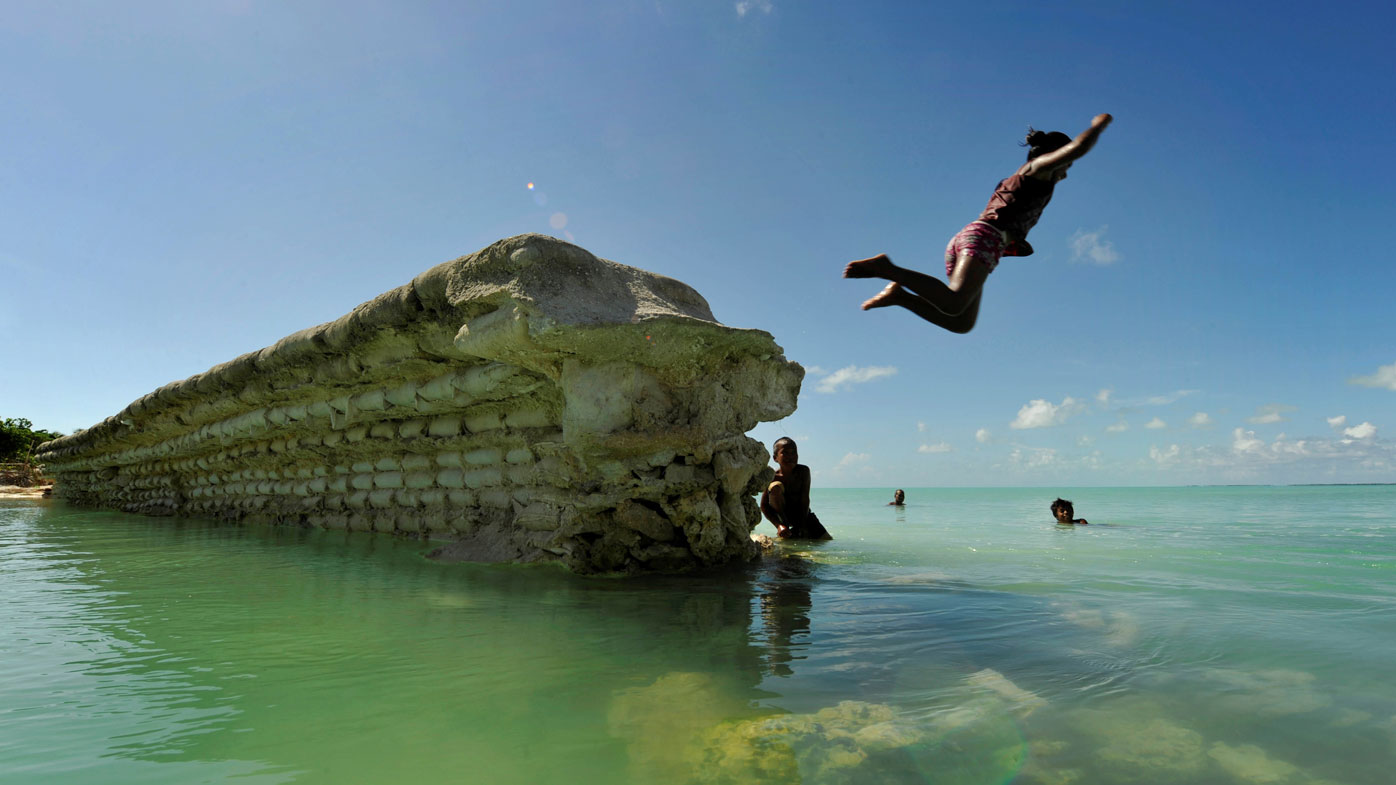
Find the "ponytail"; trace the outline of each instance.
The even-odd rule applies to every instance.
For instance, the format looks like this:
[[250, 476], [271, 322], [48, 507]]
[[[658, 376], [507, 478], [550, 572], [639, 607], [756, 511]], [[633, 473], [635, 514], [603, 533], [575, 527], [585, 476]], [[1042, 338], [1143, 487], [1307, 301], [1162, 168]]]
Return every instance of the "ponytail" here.
[[1057, 150], [1071, 142], [1071, 138], [1062, 132], [1045, 132], [1029, 127], [1025, 139], [1020, 145], [1029, 148], [1026, 160], [1031, 160], [1040, 156]]

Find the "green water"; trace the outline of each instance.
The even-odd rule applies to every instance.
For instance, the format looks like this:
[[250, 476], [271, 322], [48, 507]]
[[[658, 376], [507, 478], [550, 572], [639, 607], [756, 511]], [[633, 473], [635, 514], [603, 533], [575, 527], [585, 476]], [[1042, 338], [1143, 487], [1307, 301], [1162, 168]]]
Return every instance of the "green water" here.
[[909, 490], [906, 509], [884, 507], [891, 491], [816, 490], [813, 506], [838, 539], [818, 546], [791, 546], [758, 566], [695, 579], [579, 579], [552, 568], [431, 564], [421, 544], [364, 534], [266, 529], [88, 511], [48, 503], [0, 501], [0, 783], [368, 782], [569, 783], [733, 782], [1156, 783], [1389, 783], [1396, 763], [1396, 687], [1390, 680], [1396, 637], [1396, 487], [1083, 489], [1065, 492], [1091, 527], [1053, 526], [1046, 508], [1057, 490]]

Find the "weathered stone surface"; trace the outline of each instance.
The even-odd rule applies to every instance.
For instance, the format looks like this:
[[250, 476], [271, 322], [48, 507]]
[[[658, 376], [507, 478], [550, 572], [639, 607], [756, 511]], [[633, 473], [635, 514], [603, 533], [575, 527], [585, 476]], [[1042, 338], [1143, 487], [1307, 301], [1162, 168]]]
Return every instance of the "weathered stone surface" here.
[[751, 498], [769, 478], [766, 450], [744, 434], [759, 422], [779, 419], [793, 412], [803, 372], [765, 332], [721, 326], [700, 294], [678, 281], [595, 257], [578, 247], [542, 235], [521, 235], [435, 268], [329, 322], [150, 393], [95, 427], [42, 445], [38, 458], [57, 479], [55, 495], [71, 502], [149, 514], [213, 516], [252, 522], [400, 533], [453, 541], [438, 551], [441, 558], [562, 562], [580, 572], [683, 570], [752, 557], [757, 551], [749, 536], [760, 516]]

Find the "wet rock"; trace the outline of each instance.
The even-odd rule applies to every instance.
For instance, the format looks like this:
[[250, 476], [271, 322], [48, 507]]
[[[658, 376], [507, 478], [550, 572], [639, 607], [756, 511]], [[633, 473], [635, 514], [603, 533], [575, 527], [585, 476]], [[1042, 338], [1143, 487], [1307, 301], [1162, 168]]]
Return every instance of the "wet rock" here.
[[701, 295], [678, 281], [597, 258], [581, 248], [542, 235], [522, 235], [435, 267], [339, 318], [150, 393], [93, 428], [44, 444], [37, 457], [57, 481], [55, 495], [74, 503], [158, 515], [205, 516], [277, 524], [379, 531], [460, 541], [438, 549], [437, 558], [560, 562], [579, 572], [682, 572], [754, 557], [759, 550], [748, 535], [761, 518], [749, 498], [769, 476], [766, 450], [744, 434], [757, 424], [793, 413], [803, 373], [764, 332], [719, 325]]

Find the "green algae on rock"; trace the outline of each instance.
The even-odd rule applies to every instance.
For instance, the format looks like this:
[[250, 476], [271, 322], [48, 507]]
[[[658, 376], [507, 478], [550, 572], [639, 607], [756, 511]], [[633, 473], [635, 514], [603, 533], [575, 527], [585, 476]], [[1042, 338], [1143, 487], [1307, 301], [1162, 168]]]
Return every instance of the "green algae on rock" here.
[[754, 557], [750, 531], [761, 519], [752, 499], [770, 475], [765, 448], [744, 434], [757, 424], [793, 413], [804, 369], [786, 359], [768, 332], [720, 325], [699, 293], [676, 280], [598, 258], [578, 247], [543, 235], [520, 235], [429, 270], [343, 316], [148, 394], [94, 427], [44, 444], [36, 456], [57, 479], [55, 495], [77, 504], [159, 515], [211, 516], [253, 523], [380, 531], [443, 540], [442, 559], [560, 562], [579, 572], [678, 572]]

